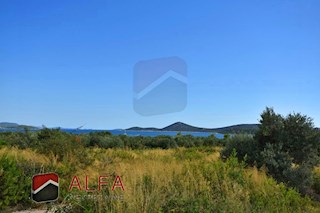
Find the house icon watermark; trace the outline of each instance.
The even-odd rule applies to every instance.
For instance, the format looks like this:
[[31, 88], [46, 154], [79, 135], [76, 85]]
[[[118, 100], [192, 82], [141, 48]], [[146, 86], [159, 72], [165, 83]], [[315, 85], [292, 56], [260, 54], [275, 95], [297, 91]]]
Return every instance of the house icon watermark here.
[[184, 60], [178, 57], [166, 57], [168, 58], [163, 58], [141, 61], [135, 64], [133, 72], [133, 107], [136, 113], [145, 116], [149, 116], [169, 113], [178, 112], [184, 110], [187, 104], [187, 66]]

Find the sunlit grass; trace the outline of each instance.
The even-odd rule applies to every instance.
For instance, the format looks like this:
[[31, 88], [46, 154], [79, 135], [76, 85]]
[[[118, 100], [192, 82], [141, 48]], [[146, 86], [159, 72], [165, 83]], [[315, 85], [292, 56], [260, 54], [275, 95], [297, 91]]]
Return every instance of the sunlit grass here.
[[[295, 191], [287, 188], [282, 184], [278, 184], [271, 178], [267, 176], [265, 171], [252, 167], [246, 168], [233, 157], [225, 163], [220, 160], [220, 147], [202, 147], [198, 148], [157, 149], [137, 150], [89, 148], [83, 149], [79, 155], [67, 154], [62, 161], [58, 161], [53, 155], [42, 155], [30, 149], [0, 148], [0, 157], [6, 155], [13, 157], [18, 161], [23, 161], [31, 164], [40, 164], [47, 169], [51, 168], [60, 175], [61, 185], [61, 205], [66, 206], [71, 203], [75, 211], [102, 212], [160, 212], [164, 211], [179, 212], [210, 212], [214, 211], [233, 212], [319, 212], [318, 206], [307, 198], [303, 198]], [[109, 175], [108, 186], [104, 186], [104, 192], [113, 195], [122, 195], [124, 200], [105, 200], [99, 197], [93, 201], [89, 200], [76, 201], [63, 199], [70, 193], [67, 189], [73, 175], [77, 175], [83, 184], [86, 176], [89, 176], [90, 187], [96, 187], [99, 175]], [[110, 190], [116, 174], [120, 176], [125, 188], [125, 192], [118, 188], [114, 191]], [[88, 193], [83, 191], [79, 192], [75, 189], [71, 193]], [[96, 190], [95, 194], [100, 194]]]
[[0, 157], [6, 155], [7, 155], [14, 158], [19, 161], [26, 161], [32, 164], [33, 163], [48, 165], [48, 164], [53, 161], [47, 156], [40, 154], [39, 154], [34, 151], [30, 149], [19, 149], [14, 147], [10, 148], [8, 147], [4, 147], [0, 149]]

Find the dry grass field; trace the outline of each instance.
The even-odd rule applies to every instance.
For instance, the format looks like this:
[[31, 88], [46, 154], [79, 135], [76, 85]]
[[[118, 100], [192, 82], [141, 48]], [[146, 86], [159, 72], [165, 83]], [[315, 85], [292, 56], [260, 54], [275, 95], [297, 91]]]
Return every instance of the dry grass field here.
[[[53, 204], [40, 204], [28, 203], [20, 206], [20, 208], [46, 208], [60, 212], [319, 212], [319, 206], [308, 198], [303, 198], [296, 191], [276, 182], [265, 174], [265, 172], [253, 167], [246, 167], [234, 157], [229, 158], [225, 163], [219, 157], [221, 147], [197, 147], [199, 148], [156, 149], [136, 150], [89, 148], [83, 149], [81, 155], [68, 155], [62, 161], [58, 161], [55, 155], [43, 155], [29, 149], [5, 148], [0, 149], [0, 159], [6, 158], [16, 162], [16, 167], [21, 168], [30, 181], [32, 172], [55, 172], [59, 174], [60, 181], [60, 200]], [[68, 188], [74, 175], [78, 177], [83, 190], [79, 191], [76, 187], [69, 192]], [[98, 179], [100, 175], [107, 176], [108, 185], [103, 185], [101, 191], [97, 191]], [[118, 187], [112, 190], [113, 181], [115, 176], [120, 176], [125, 190]], [[88, 179], [88, 187], [96, 190], [90, 193], [85, 190], [86, 175]]]

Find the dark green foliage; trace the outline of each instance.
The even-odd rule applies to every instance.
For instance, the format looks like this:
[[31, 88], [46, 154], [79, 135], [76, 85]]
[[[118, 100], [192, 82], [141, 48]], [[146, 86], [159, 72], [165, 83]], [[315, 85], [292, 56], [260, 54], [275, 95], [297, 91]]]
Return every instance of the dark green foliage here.
[[57, 136], [58, 135], [64, 134], [60, 131], [60, 129], [59, 128], [55, 129], [44, 128], [43, 130], [42, 128], [42, 130], [38, 132], [38, 137], [39, 141], [45, 141], [52, 138]]
[[291, 186], [296, 187], [301, 193], [306, 193], [307, 189], [311, 187], [312, 183], [312, 168], [319, 163], [319, 156], [320, 140], [319, 133], [313, 126], [312, 119], [298, 113], [289, 114], [286, 118], [276, 114], [272, 109], [268, 108], [262, 113], [261, 125], [256, 137], [259, 143], [260, 148], [262, 148], [261, 157], [267, 168], [269, 173], [278, 180], [286, 183]]
[[175, 141], [172, 137], [168, 136], [158, 136], [154, 138], [144, 145], [148, 146], [146, 147], [155, 148], [160, 148], [164, 149], [175, 148], [177, 147], [177, 145]]
[[258, 141], [259, 147], [262, 151], [264, 147], [265, 147], [267, 143], [272, 144], [276, 144], [282, 141], [284, 137], [284, 120], [282, 116], [275, 113], [272, 108], [266, 108], [266, 110], [261, 114], [261, 118], [260, 122], [259, 129], [255, 135], [256, 140]]
[[3, 144], [10, 146], [13, 146], [24, 149], [25, 148], [32, 147], [36, 147], [37, 135], [38, 134], [29, 132], [26, 128], [24, 132], [6, 132], [0, 133], [0, 147], [2, 143]]
[[0, 148], [4, 146], [7, 146], [8, 144], [5, 140], [1, 139], [0, 140]]
[[305, 163], [300, 165], [296, 168], [292, 168], [285, 174], [287, 178], [286, 181], [290, 187], [291, 186], [297, 188], [302, 194], [306, 194], [307, 192], [311, 190], [311, 187], [314, 183], [313, 175], [312, 173], [313, 167]]
[[244, 156], [247, 156], [247, 162], [250, 164], [255, 161], [260, 166], [265, 165], [269, 174], [273, 176], [277, 181], [286, 183], [290, 186], [297, 188], [300, 192], [304, 194], [310, 189], [313, 184], [312, 170], [319, 162], [320, 138], [319, 130], [315, 129], [311, 118], [297, 113], [290, 114], [285, 117], [275, 113], [272, 108], [268, 108], [261, 114], [261, 118], [259, 128], [253, 139], [245, 138], [240, 139], [238, 135], [229, 139], [228, 138], [225, 149], [222, 152], [222, 157], [225, 158], [229, 156], [232, 149], [236, 150], [239, 159], [244, 159]]
[[299, 114], [289, 114], [284, 121], [284, 135], [283, 139], [284, 149], [289, 151], [290, 156], [292, 156], [294, 163], [300, 164], [304, 162], [307, 162], [315, 165], [318, 161], [318, 157], [319, 152], [318, 151], [320, 143], [319, 136], [319, 132], [315, 130], [313, 124], [312, 119], [298, 113]]
[[196, 159], [200, 159], [204, 157], [205, 155], [197, 150], [195, 150], [199, 148], [189, 148], [187, 149], [181, 149], [183, 150], [178, 149], [176, 150], [174, 156], [175, 154], [175, 157], [179, 160], [191, 160], [189, 161]]
[[293, 163], [300, 164], [304, 162], [307, 162], [314, 165], [318, 163], [318, 158], [320, 143], [320, 136], [319, 131], [316, 130], [312, 122], [312, 119], [298, 113], [290, 114], [285, 118], [280, 115], [276, 114], [271, 108], [267, 108], [261, 115], [262, 118], [260, 128], [255, 136], [255, 137], [259, 144], [260, 149], [262, 150], [269, 144], [278, 144], [284, 152], [288, 152], [288, 153], [292, 159]]
[[103, 148], [122, 148], [124, 147], [124, 143], [122, 139], [121, 141], [121, 138], [112, 136], [109, 134], [98, 134], [94, 133], [96, 134], [90, 134], [90, 140], [89, 145], [91, 146], [95, 146]]
[[[124, 135], [101, 135], [94, 133], [89, 133], [88, 146], [95, 146], [103, 148], [124, 148], [122, 147], [133, 149], [159, 148], [166, 149], [180, 147], [184, 147], [188, 148], [191, 147], [212, 146], [223, 145], [224, 141], [215, 137], [214, 135], [207, 137], [194, 137], [191, 135], [182, 135], [178, 133], [175, 137], [167, 136], [148, 137], [138, 136], [132, 137]], [[83, 136], [79, 136], [82, 138]]]
[[226, 140], [230, 138], [230, 134], [225, 134], [224, 136], [224, 140]]
[[29, 194], [31, 185], [31, 177], [26, 176], [22, 168], [18, 166], [17, 161], [12, 158], [5, 155], [0, 158], [0, 210], [6, 206], [15, 205], [18, 203], [24, 203], [28, 201]]
[[265, 165], [268, 170], [268, 173], [272, 175], [275, 179], [281, 182], [286, 182], [288, 181], [287, 176], [287, 174], [289, 174], [291, 169], [292, 161], [288, 153], [284, 152], [282, 148], [282, 144], [270, 144], [268, 143], [264, 149], [260, 154], [261, 163]]
[[119, 136], [124, 142], [126, 148], [137, 149], [143, 149], [145, 146], [144, 147], [145, 141], [150, 140], [152, 139], [149, 137], [147, 137], [137, 136], [133, 138], [134, 137], [124, 136]]
[[110, 132], [106, 131], [98, 131], [96, 132], [91, 132], [90, 135], [91, 135], [104, 136], [102, 137], [107, 136], [111, 136], [112, 134]]
[[[320, 174], [316, 172], [315, 171], [312, 175], [313, 181], [312, 189], [313, 189], [315, 193], [320, 194]], [[320, 197], [317, 199], [320, 200]]]
[[195, 141], [193, 136], [191, 135], [180, 135], [182, 134], [175, 136], [175, 140], [178, 146], [180, 147], [184, 147], [188, 148], [196, 146], [195, 145]]
[[207, 137], [204, 137], [203, 140], [203, 145], [206, 146], [218, 146], [225, 145], [225, 141], [221, 142], [223, 141], [215, 137], [215, 135], [211, 135]]
[[246, 163], [251, 164], [249, 165], [254, 165], [255, 161], [259, 159], [257, 157], [259, 153], [259, 151], [257, 147], [257, 143], [256, 142], [251, 135], [236, 135], [232, 137], [227, 139], [226, 142], [225, 148], [222, 150], [221, 155], [222, 158], [225, 159], [229, 157], [235, 149], [237, 153], [237, 157], [241, 160], [242, 160], [246, 159]]
[[80, 154], [82, 148], [83, 148], [81, 143], [79, 139], [74, 135], [62, 132], [58, 129], [46, 129], [48, 128], [41, 130], [38, 134], [38, 144], [36, 148], [37, 151], [46, 155], [51, 154], [55, 155], [59, 161], [62, 161], [65, 156], [72, 154]]
[[[78, 148], [87, 147], [114, 148], [144, 149], [151, 148], [159, 148], [166, 149], [180, 147], [184, 147], [188, 148], [192, 147], [213, 146], [224, 146], [226, 139], [219, 139], [212, 135], [205, 137], [195, 137], [191, 135], [183, 135], [180, 133], [173, 137], [169, 136], [159, 136], [155, 137], [139, 136], [113, 135], [109, 132], [105, 131], [98, 131], [87, 134], [80, 134], [78, 135], [61, 131], [60, 129], [51, 129], [45, 128], [36, 132], [30, 132], [27, 130], [24, 132], [6, 132], [0, 133], [0, 146], [13, 146], [24, 149], [25, 148], [33, 148], [44, 154], [48, 154], [52, 153], [57, 156], [60, 161], [68, 153], [78, 151]], [[60, 149], [60, 147], [64, 147], [64, 149]]]

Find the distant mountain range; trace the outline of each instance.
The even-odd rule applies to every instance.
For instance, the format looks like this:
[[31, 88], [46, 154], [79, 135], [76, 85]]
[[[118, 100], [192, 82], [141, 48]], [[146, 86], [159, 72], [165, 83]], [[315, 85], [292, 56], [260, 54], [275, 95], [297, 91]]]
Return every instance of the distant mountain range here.
[[35, 130], [40, 129], [40, 128], [32, 126], [26, 125], [21, 125], [16, 123], [6, 122], [0, 122], [0, 129], [18, 129], [16, 130], [27, 128], [31, 130]]
[[[192, 126], [181, 122], [177, 122], [163, 128], [158, 128], [150, 127], [146, 128], [138, 127], [132, 127], [125, 130], [140, 131], [165, 131], [188, 132], [212, 132], [224, 134], [235, 134], [240, 133], [249, 134], [253, 134], [258, 130], [259, 126], [258, 124], [243, 124], [235, 125], [219, 128], [205, 128]], [[37, 127], [26, 125], [21, 125], [16, 123], [4, 122], [0, 122], [0, 131], [21, 131], [28, 127], [29, 130], [36, 131], [42, 129], [41, 127]], [[68, 128], [61, 128], [62, 130], [66, 130]], [[320, 131], [320, 129], [316, 127], [316, 129]], [[69, 129], [67, 130], [71, 130], [73, 129]]]
[[[204, 128], [192, 126], [181, 122], [177, 122], [175, 123], [163, 128], [159, 128], [149, 127], [151, 128], [134, 127], [126, 129], [127, 130], [140, 131], [166, 131], [187, 132], [214, 132], [224, 134], [241, 133], [245, 133], [252, 134], [256, 132], [258, 128], [258, 124], [244, 124], [236, 125], [220, 128]], [[30, 130], [34, 131], [42, 129], [41, 127], [37, 127], [26, 125], [21, 125], [16, 123], [4, 122], [0, 122], [0, 131], [21, 131], [27, 128]], [[63, 130], [68, 128], [61, 128]]]
[[157, 128], [151, 127], [147, 128], [137, 127], [128, 128], [127, 130], [142, 131], [171, 131], [198, 132], [215, 132], [223, 134], [244, 133], [250, 134], [254, 134], [258, 129], [258, 124], [242, 124], [230, 126], [219, 128], [204, 128], [192, 126], [181, 122], [177, 122], [175, 123], [163, 128]]

